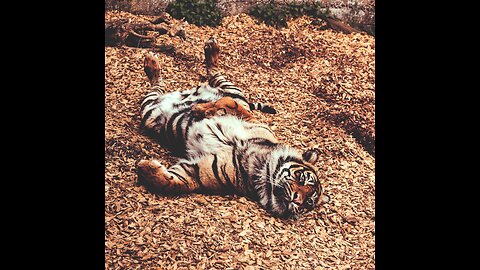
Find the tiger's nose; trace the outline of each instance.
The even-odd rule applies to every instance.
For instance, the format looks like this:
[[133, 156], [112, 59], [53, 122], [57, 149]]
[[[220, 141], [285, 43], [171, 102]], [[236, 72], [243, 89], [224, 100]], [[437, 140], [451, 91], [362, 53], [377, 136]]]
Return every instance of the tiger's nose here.
[[304, 200], [303, 196], [301, 196], [303, 195], [297, 192], [295, 192], [293, 198], [293, 202], [300, 205], [303, 204]]

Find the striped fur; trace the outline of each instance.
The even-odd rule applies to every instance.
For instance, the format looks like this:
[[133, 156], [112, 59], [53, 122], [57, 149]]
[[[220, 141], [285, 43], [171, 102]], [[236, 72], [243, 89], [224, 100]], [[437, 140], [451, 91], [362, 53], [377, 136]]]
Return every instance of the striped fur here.
[[[211, 118], [198, 120], [191, 115], [192, 106], [199, 103], [217, 100], [221, 97], [235, 95], [237, 101], [244, 101], [241, 92], [233, 88], [227, 90], [203, 85], [188, 90], [165, 93], [153, 92], [146, 95], [141, 105], [142, 126], [159, 138], [162, 144], [180, 155], [178, 163], [168, 168], [164, 167], [158, 160], [141, 161], [138, 166], [139, 177], [149, 186], [160, 192], [169, 194], [197, 192], [202, 193], [236, 193], [256, 201], [272, 215], [280, 217], [296, 217], [303, 212], [310, 210], [319, 203], [322, 190], [317, 172], [310, 162], [315, 160], [305, 160], [299, 151], [278, 142], [271, 130], [265, 124], [251, 123], [231, 115], [215, 116]], [[302, 187], [312, 187], [305, 191], [301, 201], [294, 200]], [[156, 86], [156, 90], [163, 91], [161, 87]], [[299, 185], [301, 177], [304, 185]], [[316, 156], [311, 154], [305, 155], [309, 157]]]

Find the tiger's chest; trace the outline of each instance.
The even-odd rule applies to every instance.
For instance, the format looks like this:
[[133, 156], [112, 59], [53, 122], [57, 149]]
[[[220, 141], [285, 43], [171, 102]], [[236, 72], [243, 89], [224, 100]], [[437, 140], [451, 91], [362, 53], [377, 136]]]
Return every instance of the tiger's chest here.
[[179, 100], [179, 103], [193, 104], [205, 102], [215, 101], [221, 98], [222, 97], [221, 93], [218, 88], [213, 88], [208, 85], [202, 85], [195, 88], [182, 92], [181, 96], [181, 100]]

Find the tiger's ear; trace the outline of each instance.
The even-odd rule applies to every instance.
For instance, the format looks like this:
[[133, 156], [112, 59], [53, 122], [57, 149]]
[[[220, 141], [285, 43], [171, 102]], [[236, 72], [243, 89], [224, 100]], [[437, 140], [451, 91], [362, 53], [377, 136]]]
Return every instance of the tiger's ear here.
[[320, 200], [319, 200], [321, 204], [324, 204], [330, 202], [330, 197], [328, 195], [324, 194], [323, 193], [320, 197]]
[[319, 153], [318, 146], [314, 146], [314, 147], [304, 152], [302, 156], [304, 161], [308, 162], [312, 164], [313, 164], [318, 160], [320, 152]]

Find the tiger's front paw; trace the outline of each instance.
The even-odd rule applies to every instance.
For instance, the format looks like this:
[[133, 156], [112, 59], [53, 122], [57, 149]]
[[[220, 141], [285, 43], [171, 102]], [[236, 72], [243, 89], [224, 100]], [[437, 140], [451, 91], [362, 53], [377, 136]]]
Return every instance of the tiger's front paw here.
[[162, 189], [170, 184], [169, 183], [167, 168], [158, 161], [156, 160], [142, 160], [137, 164], [137, 168], [138, 180], [142, 183], [148, 185], [157, 189]]
[[204, 51], [205, 57], [205, 61], [207, 68], [213, 67], [217, 67], [218, 65], [218, 59], [220, 52], [220, 48], [216, 39], [212, 37], [210, 39], [205, 42]]

